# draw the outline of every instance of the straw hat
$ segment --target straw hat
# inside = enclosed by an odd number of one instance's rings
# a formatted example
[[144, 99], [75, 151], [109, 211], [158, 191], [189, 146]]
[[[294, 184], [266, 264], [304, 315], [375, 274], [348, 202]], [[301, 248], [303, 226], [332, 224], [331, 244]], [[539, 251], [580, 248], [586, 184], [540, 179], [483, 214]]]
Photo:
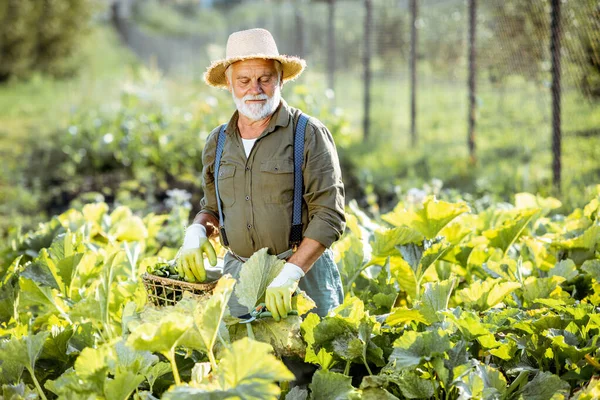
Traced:
[[204, 75], [204, 79], [207, 84], [211, 86], [227, 89], [227, 84], [225, 72], [228, 66], [236, 62], [244, 60], [260, 58], [277, 60], [281, 63], [283, 71], [283, 82], [296, 79], [303, 71], [306, 65], [305, 60], [292, 56], [280, 55], [278, 51], [277, 46], [270, 32], [264, 29], [251, 29], [232, 33], [229, 37], [226, 48], [226, 59], [215, 61], [208, 68]]

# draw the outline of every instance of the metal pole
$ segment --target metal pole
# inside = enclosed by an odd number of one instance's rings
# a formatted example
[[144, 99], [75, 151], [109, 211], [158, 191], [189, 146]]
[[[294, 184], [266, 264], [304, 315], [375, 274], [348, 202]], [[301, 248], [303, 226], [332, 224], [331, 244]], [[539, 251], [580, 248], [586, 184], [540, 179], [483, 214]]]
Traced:
[[416, 57], [417, 35], [416, 23], [418, 10], [417, 7], [417, 0], [410, 0], [411, 24], [411, 41], [410, 64], [411, 85], [410, 90], [411, 101], [410, 118], [411, 128], [410, 126], [411, 144], [414, 148], [417, 144], [416, 121], [416, 87], [417, 83], [416, 72]]
[[475, 96], [476, 90], [476, 50], [475, 46], [476, 40], [476, 0], [469, 0], [469, 75], [468, 79], [469, 99], [468, 132], [468, 145], [471, 162], [476, 164], [475, 123], [476, 125], [476, 100]]
[[363, 63], [364, 71], [364, 111], [363, 128], [364, 140], [368, 139], [370, 126], [370, 101], [371, 73], [370, 65], [371, 57], [371, 43], [370, 36], [371, 38], [372, 15], [372, 0], [364, 0], [365, 9], [364, 44], [365, 47]]
[[330, 89], [335, 90], [335, 24], [335, 0], [329, 0], [328, 3], [328, 85]]
[[553, 132], [552, 139], [553, 161], [552, 165], [553, 171], [553, 182], [556, 189], [560, 194], [561, 188], [561, 94], [561, 61], [560, 56], [561, 44], [560, 40], [561, 36], [561, 26], [560, 22], [561, 14], [561, 0], [551, 0], [551, 45], [552, 69], [552, 84], [551, 88], [552, 94], [552, 126]]

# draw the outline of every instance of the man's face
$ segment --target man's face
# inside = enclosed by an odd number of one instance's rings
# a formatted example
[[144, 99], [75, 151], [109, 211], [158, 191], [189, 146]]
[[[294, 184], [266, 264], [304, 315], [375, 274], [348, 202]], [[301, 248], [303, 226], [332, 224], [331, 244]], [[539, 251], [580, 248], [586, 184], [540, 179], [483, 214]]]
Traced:
[[228, 85], [234, 101], [239, 112], [245, 116], [252, 120], [261, 120], [271, 115], [277, 108], [280, 102], [281, 96], [281, 83], [276, 69], [274, 60], [254, 59], [234, 63], [230, 66], [231, 72], [231, 79], [228, 78]]

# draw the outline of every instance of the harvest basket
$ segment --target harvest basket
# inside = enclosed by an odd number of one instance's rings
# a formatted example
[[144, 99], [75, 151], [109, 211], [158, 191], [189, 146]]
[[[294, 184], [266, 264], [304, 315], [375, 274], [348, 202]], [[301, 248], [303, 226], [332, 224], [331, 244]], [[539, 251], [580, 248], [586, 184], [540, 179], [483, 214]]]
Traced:
[[175, 305], [183, 297], [183, 293], [187, 291], [198, 297], [203, 297], [210, 296], [218, 281], [206, 283], [193, 283], [162, 277], [147, 273], [143, 273], [142, 278], [147, 293], [148, 301], [153, 304], [160, 307], [171, 305]]

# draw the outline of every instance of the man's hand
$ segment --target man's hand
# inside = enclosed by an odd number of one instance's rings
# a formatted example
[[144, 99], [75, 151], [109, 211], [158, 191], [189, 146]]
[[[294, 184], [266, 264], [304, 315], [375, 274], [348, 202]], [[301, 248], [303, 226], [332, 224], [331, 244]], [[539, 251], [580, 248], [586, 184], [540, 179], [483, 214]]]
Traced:
[[288, 314], [292, 309], [291, 300], [292, 295], [297, 289], [299, 280], [305, 275], [303, 270], [298, 266], [292, 263], [286, 262], [282, 270], [276, 278], [271, 283], [266, 290], [265, 303], [268, 310], [272, 313], [272, 317], [278, 322], [281, 318], [287, 318]]
[[204, 268], [204, 256], [207, 257], [211, 266], [216, 266], [217, 260], [215, 251], [208, 239], [206, 235], [206, 231], [205, 227], [199, 224], [193, 224], [186, 229], [184, 241], [180, 253], [177, 265], [180, 276], [185, 276], [185, 280], [189, 282], [203, 282], [206, 278], [206, 272]]

